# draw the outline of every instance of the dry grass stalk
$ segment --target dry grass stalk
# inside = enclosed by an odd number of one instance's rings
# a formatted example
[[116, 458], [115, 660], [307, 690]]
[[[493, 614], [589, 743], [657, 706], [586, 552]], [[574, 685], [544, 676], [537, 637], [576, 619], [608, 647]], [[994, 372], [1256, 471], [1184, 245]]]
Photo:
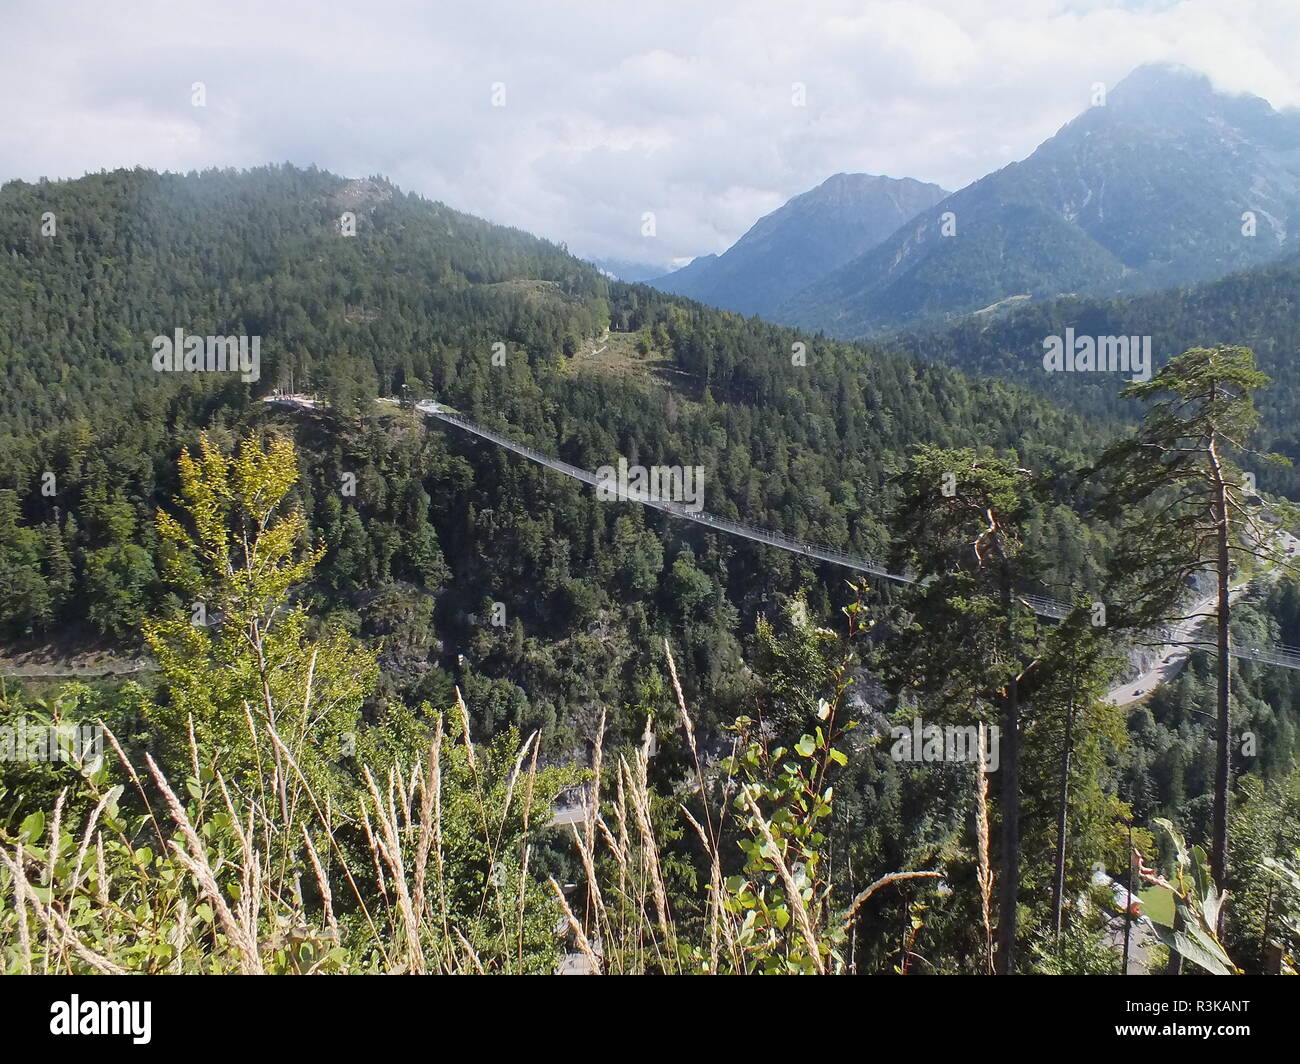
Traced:
[[487, 798], [483, 788], [483, 782], [478, 766], [470, 731], [470, 722], [467, 708], [458, 685], [455, 689], [457, 706], [461, 721], [463, 733], [462, 738], [477, 799], [475, 806], [479, 816], [490, 871], [480, 904], [479, 916], [486, 910], [490, 893], [494, 896], [503, 932], [505, 927], [505, 908], [498, 878], [494, 873], [497, 866], [497, 849], [487, 817]]
[[817, 939], [800, 890], [781, 855], [780, 850], [760, 809], [750, 794], [746, 791], [742, 797], [770, 850], [770, 854], [784, 885], [799, 928], [818, 974], [825, 974], [825, 969]]
[[401, 812], [404, 829], [409, 833], [411, 826], [409, 798], [401, 768], [400, 762], [396, 762], [390, 775], [389, 800], [391, 806], [395, 801], [395, 793], [401, 800], [396, 802], [396, 807]]
[[695, 830], [710, 859], [710, 891], [709, 914], [710, 940], [710, 973], [718, 973], [721, 940], [725, 942], [733, 964], [739, 971], [741, 961], [739, 948], [728, 916], [723, 909], [724, 886], [719, 852], [706, 833], [705, 829], [686, 807], [682, 806], [682, 812]]
[[575, 825], [570, 825], [588, 883], [588, 893], [596, 912], [597, 927], [608, 941], [610, 934], [608, 916], [601, 892], [594, 862], [594, 852]]
[[407, 884], [407, 878], [401, 854], [396, 813], [390, 802], [386, 810], [368, 767], [363, 767], [364, 780], [375, 805], [375, 814], [381, 827], [380, 851], [390, 868], [397, 897], [397, 907], [406, 932], [409, 967], [412, 972], [420, 974], [426, 970], [426, 962], [421, 945], [420, 926], [414, 912]]
[[[125, 975], [126, 971], [82, 942], [60, 913], [52, 905], [47, 907], [42, 904], [33, 892], [23, 872], [21, 851], [17, 851], [13, 861], [0, 849], [0, 859], [9, 869], [15, 884], [15, 894], [23, 899], [40, 920], [46, 930], [47, 942], [52, 940], [57, 929], [61, 941], [69, 944], [75, 953], [102, 974]], [[27, 972], [31, 969], [30, 940], [27, 936]]]
[[169, 844], [177, 858], [193, 875], [212, 906], [225, 933], [240, 955], [244, 972], [248, 974], [263, 974], [263, 967], [258, 953], [255, 929], [250, 933], [238, 923], [228, 906], [207, 859], [205, 850], [186, 812], [150, 755], [146, 755], [146, 762], [150, 772], [163, 795], [166, 803], [185, 840], [185, 848], [173, 841]]
[[603, 744], [606, 727], [606, 710], [602, 707], [595, 744], [592, 769], [593, 775], [585, 825], [586, 844], [588, 851], [594, 853], [596, 827], [595, 822], [599, 811], [601, 780], [603, 765]]
[[91, 839], [99, 818], [111, 797], [111, 792], [106, 792], [100, 799], [88, 819], [77, 855], [69, 887], [69, 904], [79, 884], [84, 861], [89, 849]]
[[[535, 749], [540, 742], [540, 732], [534, 731], [521, 747], [507, 784], [506, 791], [498, 823], [496, 841], [492, 849], [493, 853], [499, 852], [508, 822], [508, 815], [518, 778], [523, 769], [523, 764], [528, 754], [530, 747]], [[532, 788], [530, 776], [526, 792], [531, 799]], [[525, 807], [523, 814], [526, 823], [529, 810]], [[534, 755], [533, 765], [537, 762]]]
[[195, 736], [193, 714], [187, 714], [187, 724], [188, 746], [190, 754], [192, 775], [196, 779], [200, 778], [200, 773], [197, 743]]
[[[4, 851], [0, 851], [0, 859], [10, 871], [14, 886], [15, 897], [22, 906], [25, 902], [20, 923], [20, 943], [25, 955], [25, 971], [30, 975], [32, 958], [30, 933], [25, 919], [25, 910], [28, 906], [39, 919], [46, 932], [47, 943], [53, 939], [55, 930], [59, 932], [60, 941], [69, 944], [75, 952], [97, 970], [105, 974], [127, 974], [124, 970], [83, 943], [52, 904], [48, 907], [43, 905], [30, 886], [23, 868], [23, 852], [18, 848], [12, 861]], [[48, 970], [48, 947], [45, 965]]]
[[[62, 813], [67, 794], [66, 786], [60, 792], [55, 802], [49, 834], [49, 844], [47, 848], [47, 863], [43, 884], [52, 891], [54, 886], [55, 867], [60, 847], [60, 840]], [[51, 925], [47, 923], [46, 928], [47, 935], [44, 962], [44, 971], [48, 974], [49, 960], [54, 951], [51, 935]]]
[[[276, 749], [282, 751], [286, 760], [300, 781], [304, 792], [316, 814], [355, 898], [371, 932], [373, 941], [387, 961], [391, 961], [380, 934], [349, 865], [345, 853], [339, 845], [334, 833], [331, 799], [327, 796], [323, 808], [297, 762], [290, 753], [273, 726], [267, 722], [267, 733]], [[251, 713], [248, 717], [250, 730], [254, 728]], [[369, 832], [368, 822], [365, 829]]]
[[701, 800], [708, 832], [710, 849], [717, 849], [717, 840], [709, 807], [705, 778], [695, 738], [693, 723], [688, 712], [669, 643], [665, 638], [664, 647], [672, 683], [676, 698], [682, 724], [692, 755]]
[[461, 945], [472, 964], [477, 974], [482, 975], [487, 974], [481, 960], [472, 945], [459, 929], [455, 927], [454, 932]]
[[107, 909], [110, 903], [108, 890], [109, 884], [109, 878], [104, 853], [103, 836], [101, 831], [96, 836], [96, 901], [102, 908]]
[[7, 866], [11, 868], [11, 874], [18, 924], [18, 930], [20, 950], [23, 960], [22, 974], [32, 974], [32, 949], [30, 928], [28, 923], [26, 906], [27, 884], [21, 868], [22, 862], [21, 849], [16, 849], [14, 862], [10, 862], [5, 854], [0, 852]]
[[603, 967], [601, 959], [593, 949], [591, 944], [569, 906], [558, 883], [551, 877], [547, 878], [561, 906], [568, 925], [573, 934], [580, 953], [586, 958], [592, 966], [592, 974], [603, 974]]
[[477, 768], [473, 746], [470, 736], [470, 721], [467, 707], [463, 699], [459, 686], [455, 686], [455, 694], [458, 711], [462, 722], [464, 743], [466, 748], [471, 770], [477, 776]]
[[105, 722], [101, 719], [97, 719], [96, 723], [106, 736], [118, 757], [120, 763], [126, 771], [140, 795], [157, 838], [160, 846], [166, 849], [167, 843], [161, 828], [153, 812], [147, 793], [139, 776], [122, 748], [115, 735]]
[[659, 926], [664, 936], [670, 955], [675, 955], [675, 941], [659, 857], [657, 842], [654, 835], [649, 812], [649, 794], [645, 779], [645, 767], [642, 759], [638, 759], [638, 771], [635, 775], [625, 761], [620, 759], [622, 770], [627, 779], [626, 793], [630, 796], [635, 817], [642, 840], [642, 852], [646, 871], [650, 880]]
[[[523, 966], [524, 925], [527, 894], [527, 879], [531, 848], [531, 843], [525, 843], [521, 865], [518, 912], [517, 917], [517, 958], [521, 971]], [[528, 776], [524, 805], [523, 829], [524, 837], [528, 838], [534, 790], [537, 773], [540, 744], [540, 739], [534, 745]]]
[[[67, 905], [70, 907], [81, 879], [82, 870], [96, 824], [111, 795], [111, 791], [102, 795], [87, 821], [67, 891]], [[18, 907], [20, 925], [19, 931], [20, 940], [27, 934], [26, 911], [20, 901]], [[61, 939], [58, 952], [60, 958], [64, 955], [67, 945], [66, 939]], [[30, 965], [30, 941], [26, 945], [27, 954], [26, 961]], [[102, 859], [102, 846], [99, 853]]]
[[620, 863], [620, 893], [626, 893], [627, 885], [627, 875], [630, 869], [631, 846], [627, 814], [628, 800], [621, 769], [617, 776], [617, 803], [615, 807], [615, 814], [618, 825], [618, 846], [613, 848]]
[[849, 930], [861, 907], [880, 889], [894, 882], [923, 878], [942, 878], [943, 873], [939, 871], [907, 871], [890, 873], [872, 883], [855, 897], [844, 920], [844, 925], [845, 932]]
[[341, 937], [340, 932], [333, 909], [333, 899], [327, 873], [320, 861], [305, 824], [301, 828], [305, 846], [321, 896], [327, 924], [335, 941], [340, 941]]
[[441, 751], [443, 732], [441, 715], [436, 724], [435, 739], [430, 770], [434, 788], [434, 813], [433, 826], [435, 834], [434, 843], [436, 882], [439, 900], [439, 910], [443, 929], [444, 939], [450, 939], [450, 933], [446, 892], [442, 826], [442, 788]]
[[[269, 806], [265, 780], [266, 771], [264, 767], [260, 740], [251, 707], [248, 702], [244, 700], [243, 705], [246, 727], [252, 743], [255, 763], [257, 768], [256, 779], [260, 794], [259, 808], [265, 811]], [[263, 831], [267, 853], [271, 850], [274, 831], [274, 826], [264, 811], [263, 818]]]
[[438, 717], [435, 736], [430, 745], [430, 761], [428, 774], [420, 786], [419, 826], [415, 870], [414, 903], [417, 914], [423, 919], [425, 911], [425, 894], [428, 857], [434, 841], [434, 832], [432, 823], [435, 799], [435, 777], [439, 770], [438, 759], [440, 754], [441, 732], [441, 717]]
[[388, 916], [392, 916], [391, 905], [387, 885], [387, 876], [384, 870], [384, 863], [381, 858], [381, 848], [372, 828], [369, 812], [363, 805], [361, 811], [361, 822], [367, 841], [367, 851], [369, 852], [376, 877], [376, 884], [388, 910]]
[[987, 772], [985, 734], [985, 726], [981, 721], [977, 727], [977, 743], [978, 757], [976, 779], [976, 820], [977, 880], [980, 891], [981, 905], [981, 915], [985, 941], [985, 959], [987, 974], [993, 974], [995, 970], [993, 943], [993, 929], [991, 920], [992, 874], [990, 855], [990, 837], [987, 801]]
[[603, 816], [597, 815], [595, 819], [600, 832], [610, 850], [617, 862], [626, 863], [626, 855], [622, 848], [611, 832]]

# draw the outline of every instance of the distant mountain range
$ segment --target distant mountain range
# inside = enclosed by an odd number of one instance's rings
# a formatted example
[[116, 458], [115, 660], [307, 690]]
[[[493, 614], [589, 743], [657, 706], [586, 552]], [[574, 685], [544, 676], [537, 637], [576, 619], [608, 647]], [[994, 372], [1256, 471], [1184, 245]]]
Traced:
[[841, 172], [761, 219], [725, 253], [701, 256], [679, 270], [650, 281], [656, 288], [745, 314], [768, 314], [795, 293], [874, 247], [923, 210], [941, 201], [948, 194], [938, 186], [914, 180]]
[[[723, 256], [707, 256], [652, 284], [707, 302], [850, 338], [954, 317], [1011, 302], [1070, 294], [1119, 295], [1208, 280], [1281, 258], [1300, 246], [1300, 112], [1277, 112], [1262, 98], [1215, 93], [1206, 77], [1181, 67], [1145, 66], [1114, 87], [1103, 104], [1086, 110], [1021, 162], [1011, 164], [950, 195], [940, 197], [935, 186], [841, 174], [761, 220]], [[880, 202], [890, 189], [911, 191], [896, 204], [902, 219], [894, 231], [881, 237], [878, 227], [891, 213]], [[834, 186], [855, 180], [868, 183], [857, 196], [835, 195]]]
[[665, 263], [650, 263], [603, 257], [601, 258], [589, 258], [585, 260], [596, 267], [609, 278], [630, 283], [652, 283], [664, 273]]

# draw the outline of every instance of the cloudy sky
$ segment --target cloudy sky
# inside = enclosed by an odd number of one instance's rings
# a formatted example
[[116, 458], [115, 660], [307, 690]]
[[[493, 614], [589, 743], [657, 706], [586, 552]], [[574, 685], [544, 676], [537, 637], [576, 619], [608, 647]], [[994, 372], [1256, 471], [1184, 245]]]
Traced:
[[[1112, 85], [1141, 62], [1173, 59], [1206, 72], [1223, 90], [1256, 92], [1279, 107], [1300, 107], [1300, 5], [1293, 0], [1136, 0], [1126, 3], [1056, 0], [672, 0], [599, 2], [336, 0], [249, 2], [0, 0], [0, 96], [7, 104], [0, 128], [0, 179], [78, 176], [89, 170], [139, 165], [176, 170], [292, 161], [355, 176], [382, 173], [402, 186], [476, 214], [563, 241], [580, 254], [663, 264], [726, 248], [760, 216], [839, 170], [917, 177], [955, 189], [1027, 153], [1086, 105], [1094, 82]], [[642, 216], [655, 212], [656, 236], [642, 236]], [[193, 83], [204, 83], [206, 107], [192, 106]]]

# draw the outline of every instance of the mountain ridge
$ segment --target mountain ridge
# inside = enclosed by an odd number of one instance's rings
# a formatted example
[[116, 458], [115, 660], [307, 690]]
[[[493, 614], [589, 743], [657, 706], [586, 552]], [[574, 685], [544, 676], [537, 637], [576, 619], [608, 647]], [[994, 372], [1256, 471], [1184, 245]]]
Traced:
[[649, 281], [655, 288], [745, 314], [760, 313], [887, 238], [898, 226], [947, 194], [941, 187], [911, 178], [899, 179], [860, 173], [838, 173], [759, 219], [739, 240], [723, 253], [700, 256], [681, 269]]
[[[1295, 246], [1300, 226], [1300, 111], [1276, 111], [1261, 98], [1215, 92], [1207, 78], [1183, 67], [1141, 66], [1112, 90], [1104, 105], [1086, 109], [1024, 159], [1000, 168], [925, 210], [876, 247], [824, 276], [771, 311], [775, 320], [845, 336], [869, 335], [927, 318], [961, 315], [1021, 294], [1039, 298], [1070, 293], [1119, 294], [1201, 281], [1271, 261]], [[1246, 211], [1253, 215], [1254, 236], [1246, 236]]]

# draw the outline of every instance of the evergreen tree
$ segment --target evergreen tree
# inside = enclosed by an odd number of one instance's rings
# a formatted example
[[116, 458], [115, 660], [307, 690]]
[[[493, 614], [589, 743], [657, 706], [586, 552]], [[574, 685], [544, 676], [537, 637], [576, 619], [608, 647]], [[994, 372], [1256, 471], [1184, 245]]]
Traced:
[[1187, 586], [1205, 571], [1214, 577], [1214, 614], [1217, 624], [1217, 759], [1215, 772], [1210, 866], [1216, 883], [1224, 883], [1228, 853], [1228, 798], [1231, 781], [1231, 622], [1233, 577], [1261, 562], [1275, 566], [1284, 562], [1274, 528], [1252, 503], [1253, 490], [1237, 461], [1251, 454], [1248, 441], [1259, 420], [1252, 394], [1270, 380], [1255, 368], [1254, 354], [1246, 347], [1192, 348], [1169, 362], [1149, 381], [1130, 383], [1123, 394], [1152, 403], [1139, 429], [1109, 447], [1095, 469], [1106, 475], [1107, 493], [1101, 512], [1121, 522], [1113, 563], [1111, 601], [1124, 604], [1116, 620], [1125, 628], [1149, 629], [1186, 620]]

